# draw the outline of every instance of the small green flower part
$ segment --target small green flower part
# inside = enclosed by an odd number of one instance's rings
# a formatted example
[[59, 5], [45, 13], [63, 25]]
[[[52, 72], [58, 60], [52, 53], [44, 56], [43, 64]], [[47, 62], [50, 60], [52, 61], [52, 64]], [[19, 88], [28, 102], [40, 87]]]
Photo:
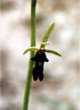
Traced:
[[46, 49], [45, 51], [52, 54], [56, 55], [60, 57], [62, 56], [60, 53], [54, 50], [52, 50]]
[[60, 57], [62, 56], [60, 53], [54, 50], [46, 49], [42, 48], [30, 47], [31, 48], [27, 48], [24, 52], [23, 54], [25, 54], [30, 51], [34, 51], [43, 50], [46, 52], [50, 53], [54, 55], [56, 55]]
[[26, 49], [23, 54], [25, 54], [29, 51], [33, 51], [34, 52], [40, 50], [44, 50], [46, 52], [56, 55], [61, 57], [62, 55], [58, 52], [54, 50], [45, 49], [45, 47], [48, 43], [47, 44], [48, 40], [48, 39], [51, 33], [54, 28], [55, 24], [53, 22], [48, 28], [46, 32], [44, 33], [40, 47], [40, 48], [35, 47], [31, 47]]
[[49, 37], [50, 37], [50, 35], [55, 26], [55, 24], [53, 22], [48, 28], [46, 32], [43, 34], [42, 41], [40, 47], [41, 48], [45, 48], [46, 45]]
[[34, 51], [33, 52], [38, 50], [39, 49], [35, 47], [31, 47], [26, 49], [24, 49], [26, 50], [22, 53], [25, 54], [30, 51]]

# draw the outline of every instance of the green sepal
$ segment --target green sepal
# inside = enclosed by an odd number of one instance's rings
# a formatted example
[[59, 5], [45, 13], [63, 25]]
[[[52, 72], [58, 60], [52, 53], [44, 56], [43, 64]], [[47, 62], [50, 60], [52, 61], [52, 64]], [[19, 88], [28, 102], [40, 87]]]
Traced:
[[48, 38], [49, 38], [51, 33], [54, 28], [55, 24], [53, 22], [48, 28], [46, 32], [44, 33], [41, 44], [40, 48], [45, 48], [46, 44], [47, 44]]

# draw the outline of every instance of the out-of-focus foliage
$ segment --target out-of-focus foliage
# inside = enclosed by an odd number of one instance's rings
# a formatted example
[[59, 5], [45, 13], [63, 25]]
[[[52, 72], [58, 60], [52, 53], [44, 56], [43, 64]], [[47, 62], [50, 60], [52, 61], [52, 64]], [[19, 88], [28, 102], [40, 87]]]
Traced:
[[46, 105], [50, 110], [54, 109], [52, 110], [75, 110], [73, 105], [72, 104], [68, 102], [67, 104], [67, 102], [52, 100], [54, 99], [49, 99], [48, 97], [44, 96], [40, 96], [38, 100], [44, 105]]
[[15, 8], [15, 6], [14, 1], [9, 2], [11, 1], [1, 0], [0, 3], [0, 11], [10, 11], [10, 10]]

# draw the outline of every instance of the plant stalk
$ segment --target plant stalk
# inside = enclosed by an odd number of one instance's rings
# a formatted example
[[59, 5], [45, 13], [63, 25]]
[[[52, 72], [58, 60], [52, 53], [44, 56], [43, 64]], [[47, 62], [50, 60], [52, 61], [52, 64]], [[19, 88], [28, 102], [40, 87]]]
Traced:
[[[32, 79], [32, 75], [33, 63], [31, 60], [31, 59], [34, 55], [34, 53], [32, 50], [30, 54], [29, 65], [28, 74], [25, 84], [24, 97], [23, 102], [23, 106], [22, 110], [28, 110], [29, 100], [30, 92]], [[36, 11], [36, 2], [38, 1], [34, 0], [31, 0], [31, 35], [30, 42], [31, 40], [30, 45], [32, 48], [34, 46], [35, 48], [36, 42], [35, 43], [36, 38], [36, 15], [35, 17]]]

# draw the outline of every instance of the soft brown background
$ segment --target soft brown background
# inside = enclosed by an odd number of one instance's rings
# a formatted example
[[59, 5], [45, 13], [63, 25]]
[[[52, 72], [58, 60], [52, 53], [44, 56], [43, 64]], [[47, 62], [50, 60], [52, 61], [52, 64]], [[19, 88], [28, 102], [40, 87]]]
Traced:
[[[47, 48], [54, 49], [62, 53], [63, 58], [59, 58], [50, 54], [47, 54], [49, 61], [50, 62], [45, 64], [45, 70], [44, 68], [45, 78], [43, 82], [36, 81], [38, 82], [32, 82], [32, 87], [31, 91], [29, 109], [32, 110], [80, 110], [80, 0], [36, 0], [38, 1], [37, 8], [36, 13], [37, 11], [37, 46], [39, 46], [42, 34], [47, 28], [48, 24], [54, 22], [55, 24], [55, 28], [50, 38], [48, 43]], [[20, 105], [22, 102], [22, 97], [24, 89], [24, 84], [26, 79], [28, 67], [28, 64], [29, 54], [26, 54], [24, 57], [22, 53], [25, 49], [25, 48], [29, 47], [30, 39], [30, 0], [0, 0], [0, 110], [20, 110]]]

